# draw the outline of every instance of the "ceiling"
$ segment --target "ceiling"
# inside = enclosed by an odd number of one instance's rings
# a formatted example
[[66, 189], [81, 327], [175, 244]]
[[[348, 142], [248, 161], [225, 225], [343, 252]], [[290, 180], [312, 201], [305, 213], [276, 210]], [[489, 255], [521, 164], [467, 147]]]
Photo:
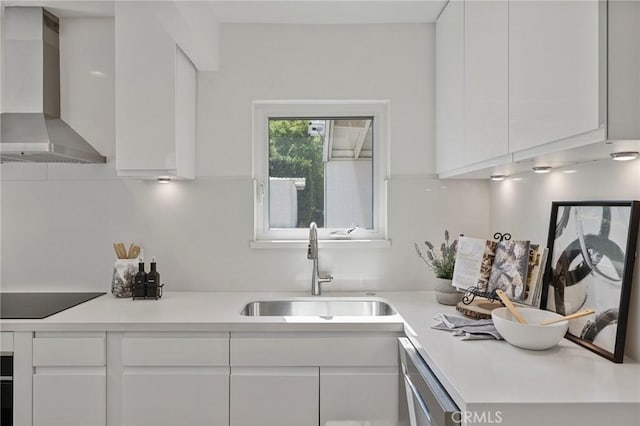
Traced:
[[[257, 0], [253, 1], [241, 0], [222, 1], [214, 0], [192, 1], [214, 13], [219, 23], [261, 23], [284, 24], [368, 24], [391, 23], [421, 23], [434, 22], [447, 0], [288, 0], [281, 1], [271, 0]], [[92, 0], [13, 0], [1, 2], [5, 6], [39, 6], [46, 7], [59, 17], [67, 18], [88, 17], [105, 17], [114, 16], [115, 1]]]
[[10, 1], [2, 1], [2, 6], [34, 6], [45, 7], [57, 16], [63, 18], [92, 17], [114, 17], [115, 5], [114, 1], [95, 1], [91, 0], [81, 1], [68, 0], [64, 1], [53, 0], [49, 1], [37, 0], [14, 0]]

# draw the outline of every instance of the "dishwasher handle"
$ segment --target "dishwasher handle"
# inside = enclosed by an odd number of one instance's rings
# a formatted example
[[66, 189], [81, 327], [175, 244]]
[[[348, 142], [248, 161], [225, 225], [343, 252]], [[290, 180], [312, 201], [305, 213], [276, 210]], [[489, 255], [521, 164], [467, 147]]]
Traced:
[[399, 338], [400, 355], [402, 370], [405, 380], [428, 415], [433, 424], [439, 426], [451, 426], [460, 425], [461, 418], [459, 409], [410, 341], [406, 338]]

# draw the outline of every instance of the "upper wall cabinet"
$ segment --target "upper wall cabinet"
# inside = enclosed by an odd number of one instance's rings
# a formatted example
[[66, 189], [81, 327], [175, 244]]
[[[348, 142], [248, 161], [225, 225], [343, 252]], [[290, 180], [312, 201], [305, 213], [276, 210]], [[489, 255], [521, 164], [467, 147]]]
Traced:
[[503, 1], [472, 1], [452, 0], [446, 6], [436, 23], [436, 129], [438, 174], [445, 175], [453, 170], [465, 169], [474, 164], [487, 161], [503, 161], [509, 152], [508, 133], [508, 3]]
[[120, 176], [152, 177], [173, 177], [191, 179], [195, 178], [196, 98], [196, 69], [171, 36], [157, 20], [144, 4], [121, 2], [116, 5], [116, 168]]
[[587, 143], [604, 139], [606, 80], [603, 65], [605, 51], [603, 43], [606, 27], [606, 3], [597, 1], [510, 1], [509, 6], [509, 145], [512, 152], [521, 151], [591, 132], [596, 132]]
[[621, 0], [497, 1], [451, 0], [443, 11], [436, 24], [437, 71], [436, 136], [438, 153], [437, 168], [440, 177], [472, 177], [487, 178], [491, 174], [509, 174], [531, 169], [532, 162], [558, 167], [574, 161], [585, 161], [604, 158], [613, 151], [640, 150], [640, 3]]
[[617, 0], [608, 2], [608, 66], [607, 70], [608, 84], [608, 130], [607, 139], [611, 141], [621, 141], [640, 140], [640, 2], [634, 1]]
[[509, 4], [505, 1], [466, 1], [465, 7], [464, 69], [465, 92], [465, 150], [464, 154], [465, 164], [471, 164], [507, 155], [509, 151], [508, 127], [508, 22]]

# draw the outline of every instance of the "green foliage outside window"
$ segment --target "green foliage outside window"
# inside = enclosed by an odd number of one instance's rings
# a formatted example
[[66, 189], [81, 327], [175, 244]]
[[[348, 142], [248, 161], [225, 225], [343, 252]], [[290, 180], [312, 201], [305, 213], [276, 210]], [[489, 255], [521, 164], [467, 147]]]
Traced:
[[305, 190], [298, 191], [298, 228], [306, 228], [314, 220], [319, 227], [324, 227], [324, 186], [323, 141], [321, 136], [308, 136], [308, 120], [288, 120], [270, 119], [269, 124], [269, 177], [296, 178], [306, 178]]

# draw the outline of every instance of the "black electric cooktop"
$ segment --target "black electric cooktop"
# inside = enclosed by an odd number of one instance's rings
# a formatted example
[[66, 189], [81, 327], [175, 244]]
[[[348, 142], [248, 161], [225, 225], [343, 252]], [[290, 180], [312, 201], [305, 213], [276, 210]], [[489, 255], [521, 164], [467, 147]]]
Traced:
[[49, 292], [45, 293], [27, 292], [23, 293], [13, 292], [0, 293], [0, 319], [42, 319], [105, 294], [104, 292], [62, 293], [55, 293]]

